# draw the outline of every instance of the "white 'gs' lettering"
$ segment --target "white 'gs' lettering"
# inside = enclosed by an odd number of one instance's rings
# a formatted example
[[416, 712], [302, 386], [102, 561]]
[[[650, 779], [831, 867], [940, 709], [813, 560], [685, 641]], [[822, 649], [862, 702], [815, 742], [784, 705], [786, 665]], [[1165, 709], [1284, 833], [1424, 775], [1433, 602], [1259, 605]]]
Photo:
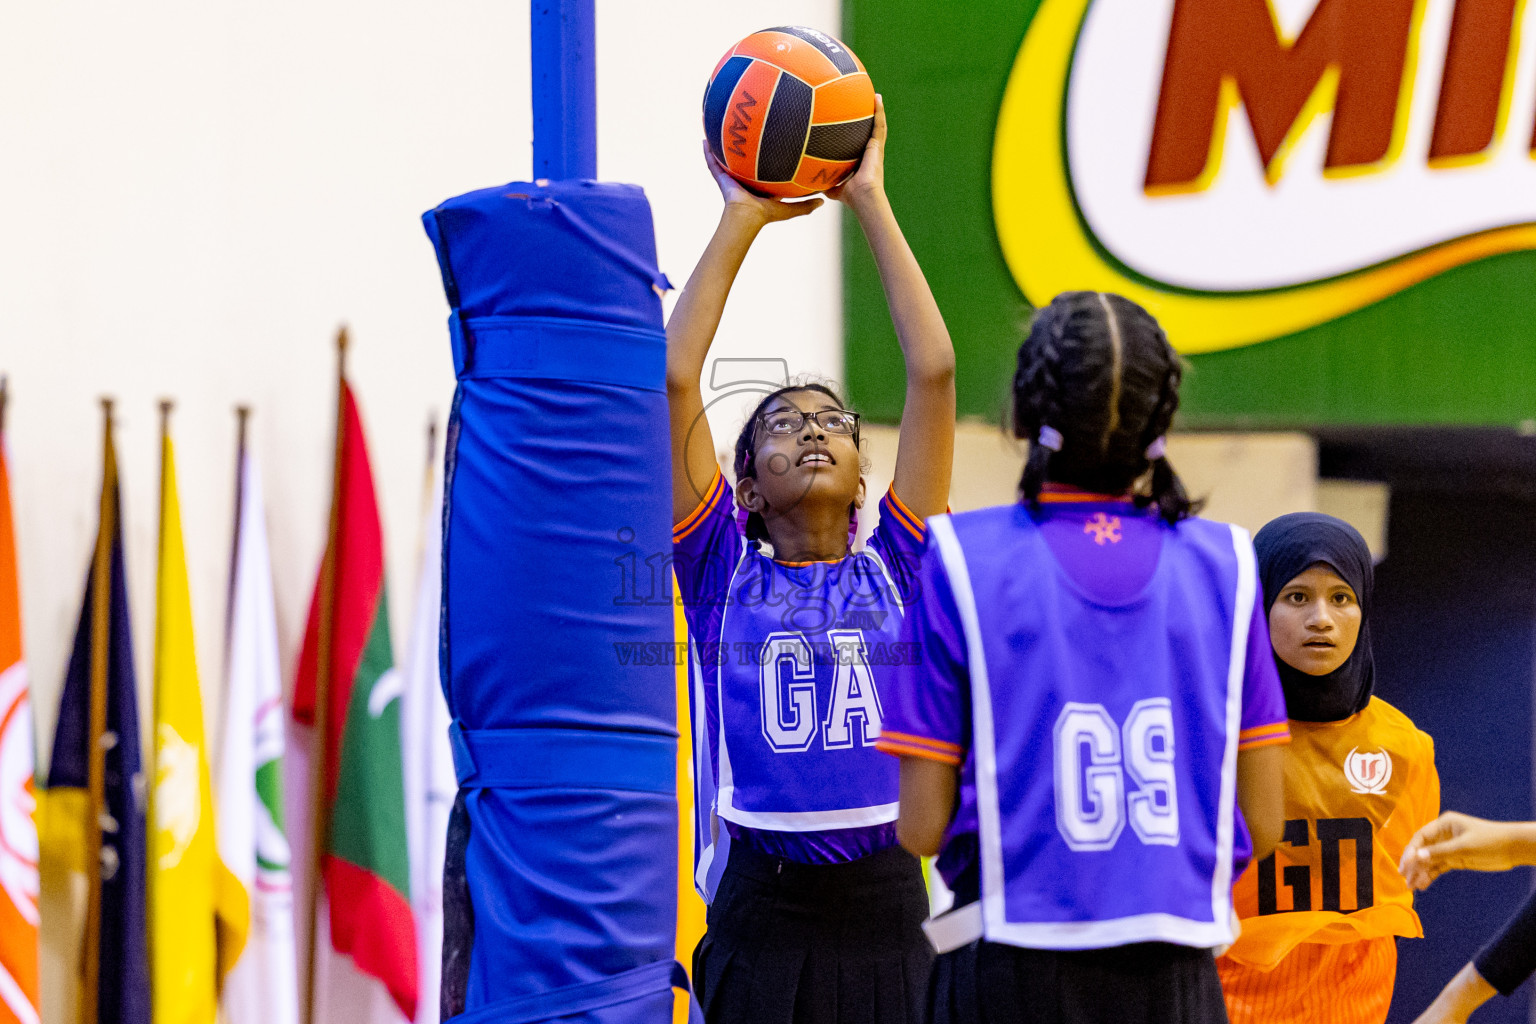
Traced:
[[[1176, 785], [1174, 729], [1170, 701], [1163, 697], [1136, 702], [1121, 729], [1101, 704], [1069, 702], [1059, 716], [1054, 731], [1054, 768], [1057, 829], [1073, 851], [1092, 851], [1113, 849], [1128, 819], [1135, 833], [1145, 845], [1179, 845], [1179, 826]], [[1127, 796], [1125, 776], [1128, 772], [1137, 788]]]

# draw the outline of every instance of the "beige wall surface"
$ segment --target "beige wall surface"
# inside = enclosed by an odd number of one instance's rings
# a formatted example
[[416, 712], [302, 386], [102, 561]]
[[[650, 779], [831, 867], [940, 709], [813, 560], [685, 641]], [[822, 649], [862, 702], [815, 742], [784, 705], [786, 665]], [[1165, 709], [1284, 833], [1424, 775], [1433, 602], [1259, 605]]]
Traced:
[[[116, 396], [130, 585], [141, 686], [147, 702], [151, 654], [157, 497], [157, 399], [176, 398], [174, 429], [200, 661], [210, 717], [216, 714], [232, 506], [235, 403], [253, 404], [252, 443], [265, 475], [284, 664], [291, 673], [325, 529], [333, 423], [333, 332], [343, 321], [352, 327], [351, 373], [368, 431], [386, 533], [396, 638], [405, 636], [428, 414], [446, 415], [453, 385], [441, 284], [419, 214], [454, 194], [528, 176], [532, 166], [527, 3], [462, 0], [446, 5], [282, 0], [255, 6], [170, 1], [128, 8], [66, 2], [13, 7], [0, 38], [0, 188], [8, 218], [0, 239], [0, 372], [10, 375], [8, 434], [19, 535], [25, 637], [42, 748], [46, 755], [94, 530], [100, 458], [98, 395]], [[720, 200], [700, 158], [700, 95], [719, 54], [771, 16], [742, 0], [670, 0], [664, 17], [646, 3], [598, 2], [599, 176], [644, 185], [653, 203], [661, 266], [680, 287], [715, 223]], [[766, 232], [748, 260], [725, 317], [715, 355], [781, 357], [790, 368], [841, 376], [838, 215], [832, 210]], [[838, 29], [836, 0], [784, 0], [770, 18]], [[740, 411], [723, 402], [718, 430]]]

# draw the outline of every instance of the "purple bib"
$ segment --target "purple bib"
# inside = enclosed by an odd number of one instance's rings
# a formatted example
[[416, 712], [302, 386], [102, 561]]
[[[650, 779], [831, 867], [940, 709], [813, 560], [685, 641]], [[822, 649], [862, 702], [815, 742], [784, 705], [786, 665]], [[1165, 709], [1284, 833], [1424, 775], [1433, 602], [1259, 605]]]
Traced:
[[744, 550], [730, 584], [721, 627], [719, 686], [719, 816], [738, 824], [761, 829], [805, 831], [859, 827], [895, 821], [899, 775], [895, 760], [875, 750], [882, 717], [877, 681], [893, 658], [905, 656], [897, 642], [902, 610], [898, 590], [878, 553], [869, 547], [838, 562], [789, 567], [748, 548]]
[[1256, 572], [1249, 536], [1237, 526], [1190, 518], [1167, 530], [1156, 568], [1144, 589], [1121, 603], [1105, 602], [1086, 593], [1061, 569], [1025, 506], [1009, 506], [929, 519], [954, 594], [967, 646], [972, 703], [982, 882], [982, 931], [989, 940], [1030, 948], [1085, 949], [1153, 940], [1205, 948], [1231, 942], [1230, 910], [1239, 722]]

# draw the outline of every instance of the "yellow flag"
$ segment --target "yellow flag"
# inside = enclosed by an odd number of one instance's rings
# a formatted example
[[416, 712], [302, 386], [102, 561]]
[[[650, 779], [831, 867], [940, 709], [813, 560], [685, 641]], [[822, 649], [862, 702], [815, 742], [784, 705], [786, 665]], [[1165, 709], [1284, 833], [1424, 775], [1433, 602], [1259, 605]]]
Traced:
[[218, 859], [206, 742], [175, 473], [173, 446], [167, 431], [162, 436], [162, 474], [154, 680], [153, 780], [150, 798], [151, 826], [148, 881], [153, 1024], [212, 1024], [216, 1019], [218, 983], [237, 953], [248, 926], [248, 910], [242, 889]]

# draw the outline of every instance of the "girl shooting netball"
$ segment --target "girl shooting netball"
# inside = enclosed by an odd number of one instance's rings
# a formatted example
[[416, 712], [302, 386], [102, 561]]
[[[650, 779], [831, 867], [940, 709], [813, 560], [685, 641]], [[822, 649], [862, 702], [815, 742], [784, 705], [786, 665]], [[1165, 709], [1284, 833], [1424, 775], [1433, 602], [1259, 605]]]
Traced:
[[704, 852], [699, 874], [712, 894], [705, 935], [695, 953], [693, 979], [709, 1022], [896, 1024], [918, 1021], [931, 955], [920, 929], [928, 904], [917, 860], [896, 845], [897, 766], [875, 750], [889, 669], [874, 652], [895, 642], [927, 516], [945, 509], [949, 488], [955, 403], [953, 350], [938, 308], [890, 209], [883, 187], [884, 114], [877, 107], [874, 131], [855, 175], [830, 193], [857, 218], [875, 256], [906, 363], [907, 386], [893, 487], [880, 501], [880, 521], [864, 550], [849, 550], [854, 517], [865, 502], [857, 416], [825, 385], [791, 386], [773, 391], [752, 409], [735, 444], [733, 489], [718, 465], [698, 383], [732, 283], [757, 233], [768, 224], [810, 214], [823, 200], [791, 204], [752, 195], [706, 152], [725, 203], [720, 223], [668, 323], [668, 382], [672, 433], [675, 567], [695, 648], [703, 652], [693, 714], [703, 717], [707, 739], [700, 804], [713, 792], [719, 823]]

